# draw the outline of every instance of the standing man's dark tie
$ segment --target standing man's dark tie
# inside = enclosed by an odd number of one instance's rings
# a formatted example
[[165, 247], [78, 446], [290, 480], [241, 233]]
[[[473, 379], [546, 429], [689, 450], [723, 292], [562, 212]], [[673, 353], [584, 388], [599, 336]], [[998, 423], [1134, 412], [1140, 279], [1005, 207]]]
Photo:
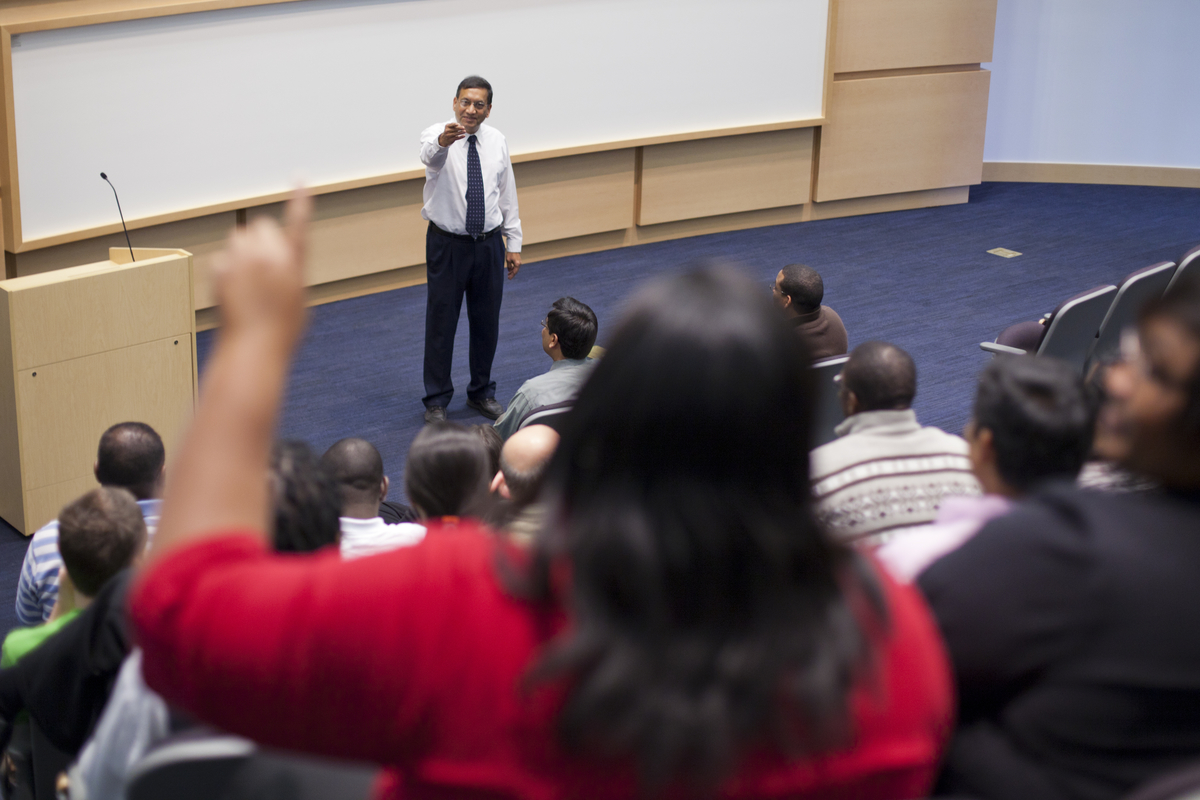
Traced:
[[467, 183], [466, 200], [467, 206], [465, 226], [467, 234], [478, 235], [484, 233], [484, 190], [482, 174], [477, 146], [477, 135], [469, 135], [468, 140], [467, 171]]

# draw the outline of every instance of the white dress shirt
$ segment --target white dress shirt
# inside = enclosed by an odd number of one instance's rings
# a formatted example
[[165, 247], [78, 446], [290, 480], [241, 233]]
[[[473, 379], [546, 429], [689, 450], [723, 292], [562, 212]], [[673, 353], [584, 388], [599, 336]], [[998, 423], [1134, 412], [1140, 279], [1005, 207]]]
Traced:
[[[466, 135], [446, 148], [437, 143], [447, 123], [443, 122], [430, 126], [422, 132], [420, 158], [426, 169], [426, 182], [424, 186], [422, 217], [448, 233], [466, 234], [466, 209], [468, 139]], [[484, 186], [485, 232], [501, 227], [506, 240], [506, 251], [515, 253], [521, 251], [522, 234], [514, 176], [505, 138], [500, 132], [483, 122], [475, 133]]]
[[414, 523], [387, 524], [382, 518], [363, 519], [339, 517], [341, 535], [340, 555], [347, 560], [417, 544], [424, 539], [426, 531], [424, 526]]

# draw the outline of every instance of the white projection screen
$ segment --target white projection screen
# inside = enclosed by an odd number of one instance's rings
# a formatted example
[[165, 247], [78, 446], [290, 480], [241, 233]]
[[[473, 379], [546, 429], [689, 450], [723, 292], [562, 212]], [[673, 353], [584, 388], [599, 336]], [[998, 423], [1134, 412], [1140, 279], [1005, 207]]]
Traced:
[[454, 88], [462, 77], [477, 72], [492, 81], [496, 92], [491, 123], [504, 132], [514, 155], [660, 136], [820, 118], [821, 114], [829, 0], [309, 0], [22, 33], [13, 37], [12, 62], [21, 237], [26, 242], [116, 223], [112, 193], [98, 176], [104, 170], [119, 187], [127, 219], [147, 218], [284, 192], [300, 180], [317, 187], [418, 169], [418, 133], [429, 124], [449, 119]]

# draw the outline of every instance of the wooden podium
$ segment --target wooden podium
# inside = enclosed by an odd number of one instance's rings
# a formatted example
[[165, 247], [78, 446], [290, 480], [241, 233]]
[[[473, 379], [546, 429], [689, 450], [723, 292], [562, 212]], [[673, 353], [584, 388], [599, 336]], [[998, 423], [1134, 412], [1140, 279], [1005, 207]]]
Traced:
[[111, 248], [108, 261], [0, 281], [0, 516], [27, 536], [56, 516], [64, 505], [96, 485], [93, 469], [100, 434], [112, 424], [125, 421], [146, 422], [161, 434], [169, 456], [194, 410], [197, 388], [192, 255], [185, 250], [134, 248], [135, 262], [127, 249]]

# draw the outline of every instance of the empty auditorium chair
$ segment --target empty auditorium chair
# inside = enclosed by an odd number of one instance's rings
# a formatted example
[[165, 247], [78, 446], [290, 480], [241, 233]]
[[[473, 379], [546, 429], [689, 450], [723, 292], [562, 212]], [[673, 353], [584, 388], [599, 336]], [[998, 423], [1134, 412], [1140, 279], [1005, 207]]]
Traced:
[[1189, 274], [1195, 272], [1200, 272], [1200, 243], [1190, 249], [1180, 258], [1178, 267], [1167, 290], [1169, 291], [1185, 274]]
[[1124, 796], [1124, 800], [1194, 800], [1200, 796], [1200, 762], [1194, 762], [1158, 777], [1139, 787], [1131, 793]]
[[[1091, 351], [1101, 324], [1105, 317], [1117, 291], [1117, 286], [1109, 284], [1096, 287], [1067, 299], [1054, 309], [1045, 321], [1046, 330], [1036, 351], [1037, 355], [1055, 357], [1066, 361], [1081, 371]], [[1027, 354], [1027, 350], [991, 342], [981, 342], [980, 349], [995, 354]]]
[[149, 752], [130, 772], [126, 794], [127, 800], [159, 800], [166, 797], [175, 800], [210, 800], [224, 796], [233, 778], [256, 750], [254, 742], [235, 736], [206, 734], [198, 735], [183, 734], [166, 740]]
[[1158, 263], [1138, 270], [1127, 276], [1118, 287], [1118, 291], [1100, 327], [1095, 345], [1088, 359], [1089, 364], [1114, 359], [1118, 353], [1121, 330], [1135, 323], [1138, 310], [1149, 300], [1161, 296], [1171, 282], [1176, 271], [1176, 263], [1167, 261]]
[[838, 382], [837, 377], [850, 357], [843, 355], [820, 360], [813, 363], [812, 368], [815, 374], [816, 400], [810, 447], [814, 448], [837, 439], [834, 429], [845, 419], [838, 395]]

